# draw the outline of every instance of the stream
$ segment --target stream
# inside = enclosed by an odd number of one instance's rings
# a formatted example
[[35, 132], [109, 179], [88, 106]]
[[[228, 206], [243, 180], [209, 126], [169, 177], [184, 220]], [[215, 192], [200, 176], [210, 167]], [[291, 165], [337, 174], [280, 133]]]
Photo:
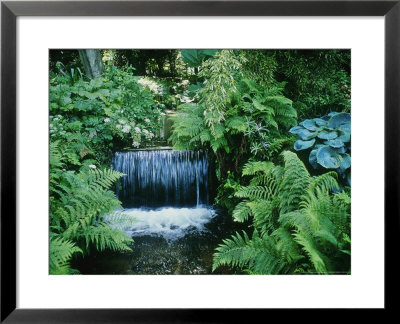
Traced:
[[112, 168], [125, 174], [115, 192], [123, 206], [122, 213], [126, 221], [122, 229], [133, 238], [132, 252], [115, 252], [111, 251], [99, 252], [75, 260], [74, 266], [83, 274], [227, 274], [232, 272], [227, 268], [219, 268], [217, 272], [212, 272], [212, 256], [217, 246], [234, 232], [232, 218], [222, 210], [216, 209], [209, 204], [209, 165], [206, 154], [201, 151], [174, 151], [166, 150], [150, 150], [119, 152], [115, 153], [112, 163]]

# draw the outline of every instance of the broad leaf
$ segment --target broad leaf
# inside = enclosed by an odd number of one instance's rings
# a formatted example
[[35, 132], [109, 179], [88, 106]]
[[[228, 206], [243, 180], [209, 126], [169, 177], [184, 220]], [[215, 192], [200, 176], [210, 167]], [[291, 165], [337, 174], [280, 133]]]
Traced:
[[294, 144], [294, 149], [297, 151], [304, 150], [309, 148], [314, 145], [315, 141], [315, 139], [310, 140], [306, 141], [301, 140], [297, 140]]
[[339, 128], [340, 125], [345, 124], [349, 124], [351, 119], [350, 114], [348, 113], [337, 113], [331, 117], [328, 123], [328, 127], [333, 128]]
[[334, 139], [332, 140], [328, 140], [326, 143], [330, 146], [334, 148], [340, 148], [344, 146], [344, 143], [339, 139]]
[[338, 135], [336, 131], [322, 130], [322, 131], [318, 133], [318, 138], [328, 140], [334, 139], [338, 137]]
[[300, 125], [307, 129], [311, 131], [316, 131], [318, 128], [315, 123], [314, 120], [307, 119], [309, 120], [305, 120], [298, 125]]
[[331, 169], [335, 169], [339, 167], [340, 166], [342, 161], [342, 157], [337, 153], [337, 151], [329, 146], [323, 146], [318, 150], [317, 155], [317, 160], [318, 164], [319, 164], [325, 168]]

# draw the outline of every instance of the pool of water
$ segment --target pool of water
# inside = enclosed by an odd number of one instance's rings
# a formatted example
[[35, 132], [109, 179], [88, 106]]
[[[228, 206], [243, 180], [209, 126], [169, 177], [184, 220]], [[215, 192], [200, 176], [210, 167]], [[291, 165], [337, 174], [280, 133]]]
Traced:
[[123, 210], [123, 213], [136, 221], [123, 229], [133, 238], [132, 252], [117, 252], [107, 251], [90, 255], [82, 259], [76, 259], [73, 263], [73, 267], [77, 268], [82, 274], [165, 274], [192, 274], [196, 275], [205, 274], [231, 274], [231, 270], [227, 268], [220, 268], [212, 273], [212, 258], [216, 247], [226, 238], [233, 234], [236, 227], [231, 218], [221, 210], [217, 210], [208, 206], [202, 206], [191, 208], [181, 208], [165, 207], [157, 209], [136, 208]]

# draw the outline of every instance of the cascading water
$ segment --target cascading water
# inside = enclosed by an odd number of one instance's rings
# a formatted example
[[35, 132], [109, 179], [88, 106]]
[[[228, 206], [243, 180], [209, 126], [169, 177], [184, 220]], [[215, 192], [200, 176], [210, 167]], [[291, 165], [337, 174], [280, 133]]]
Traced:
[[199, 151], [148, 150], [150, 151], [141, 151], [117, 152], [112, 162], [112, 168], [127, 175], [122, 178], [121, 188], [117, 188], [117, 196], [122, 202], [125, 209], [123, 213], [134, 220], [131, 226], [125, 230], [132, 236], [145, 235], [160, 235], [169, 239], [176, 239], [182, 237], [190, 230], [202, 231], [206, 223], [215, 216], [214, 210], [208, 206], [208, 176], [209, 166], [206, 153]]
[[123, 202], [124, 207], [163, 207], [161, 206], [188, 207], [199, 206], [203, 204], [208, 205], [208, 172], [209, 166], [206, 154], [200, 151], [183, 151], [161, 150], [154, 150], [150, 151], [141, 151], [119, 152], [116, 153], [113, 160], [113, 168], [118, 171], [127, 175], [122, 179], [122, 190], [117, 189], [118, 198]]

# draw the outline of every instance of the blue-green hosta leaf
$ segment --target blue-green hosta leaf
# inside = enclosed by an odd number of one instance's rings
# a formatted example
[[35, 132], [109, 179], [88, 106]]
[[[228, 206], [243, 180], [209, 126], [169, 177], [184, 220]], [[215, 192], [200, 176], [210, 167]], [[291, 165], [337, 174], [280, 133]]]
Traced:
[[294, 148], [297, 152], [298, 151], [302, 150], [307, 149], [314, 145], [315, 141], [315, 139], [310, 139], [312, 140], [305, 141], [301, 140], [297, 140], [294, 144]]
[[327, 126], [327, 121], [321, 118], [314, 118], [313, 121], [314, 119], [315, 124], [321, 127]]
[[347, 122], [342, 124], [337, 128], [340, 130], [344, 132], [345, 132], [351, 133], [351, 123], [349, 122]]
[[336, 131], [322, 130], [322, 131], [318, 133], [318, 138], [328, 140], [334, 139], [338, 137], [338, 135]]
[[347, 147], [343, 146], [337, 149], [338, 154], [339, 153], [342, 154], [346, 152], [346, 148]]
[[314, 120], [307, 119], [309, 120], [305, 120], [298, 125], [300, 125], [309, 130], [310, 131], [316, 131], [318, 128], [315, 123]]
[[318, 164], [319, 164], [325, 168], [331, 169], [335, 169], [340, 167], [342, 161], [342, 157], [337, 153], [337, 151], [329, 146], [323, 146], [318, 150], [317, 155], [317, 160]]
[[346, 154], [342, 154], [342, 162], [340, 166], [340, 170], [343, 171], [351, 167], [351, 157], [350, 155], [345, 153]]
[[337, 138], [337, 139], [342, 141], [343, 142], [348, 143], [346, 142], [350, 142], [351, 137], [351, 133], [346, 131], [340, 130], [339, 133], [340, 134]]
[[318, 167], [317, 160], [317, 155], [318, 149], [313, 149], [310, 153], [309, 158], [309, 162], [314, 169], [316, 169]]
[[297, 135], [299, 136], [301, 140], [306, 141], [311, 140], [309, 139], [315, 138], [317, 134], [316, 132], [312, 132], [308, 130], [303, 128], [302, 130], [297, 131]]
[[329, 140], [328, 139], [327, 144], [330, 146], [337, 149], [343, 147], [344, 145], [344, 143], [339, 139], [332, 139], [334, 140]]
[[331, 117], [328, 123], [328, 127], [336, 129], [337, 128], [341, 125], [344, 124], [350, 123], [351, 119], [351, 115], [348, 113], [337, 113]]
[[304, 130], [304, 127], [300, 126], [296, 126], [294, 127], [293, 127], [288, 131], [293, 134], [298, 134], [298, 132]]

